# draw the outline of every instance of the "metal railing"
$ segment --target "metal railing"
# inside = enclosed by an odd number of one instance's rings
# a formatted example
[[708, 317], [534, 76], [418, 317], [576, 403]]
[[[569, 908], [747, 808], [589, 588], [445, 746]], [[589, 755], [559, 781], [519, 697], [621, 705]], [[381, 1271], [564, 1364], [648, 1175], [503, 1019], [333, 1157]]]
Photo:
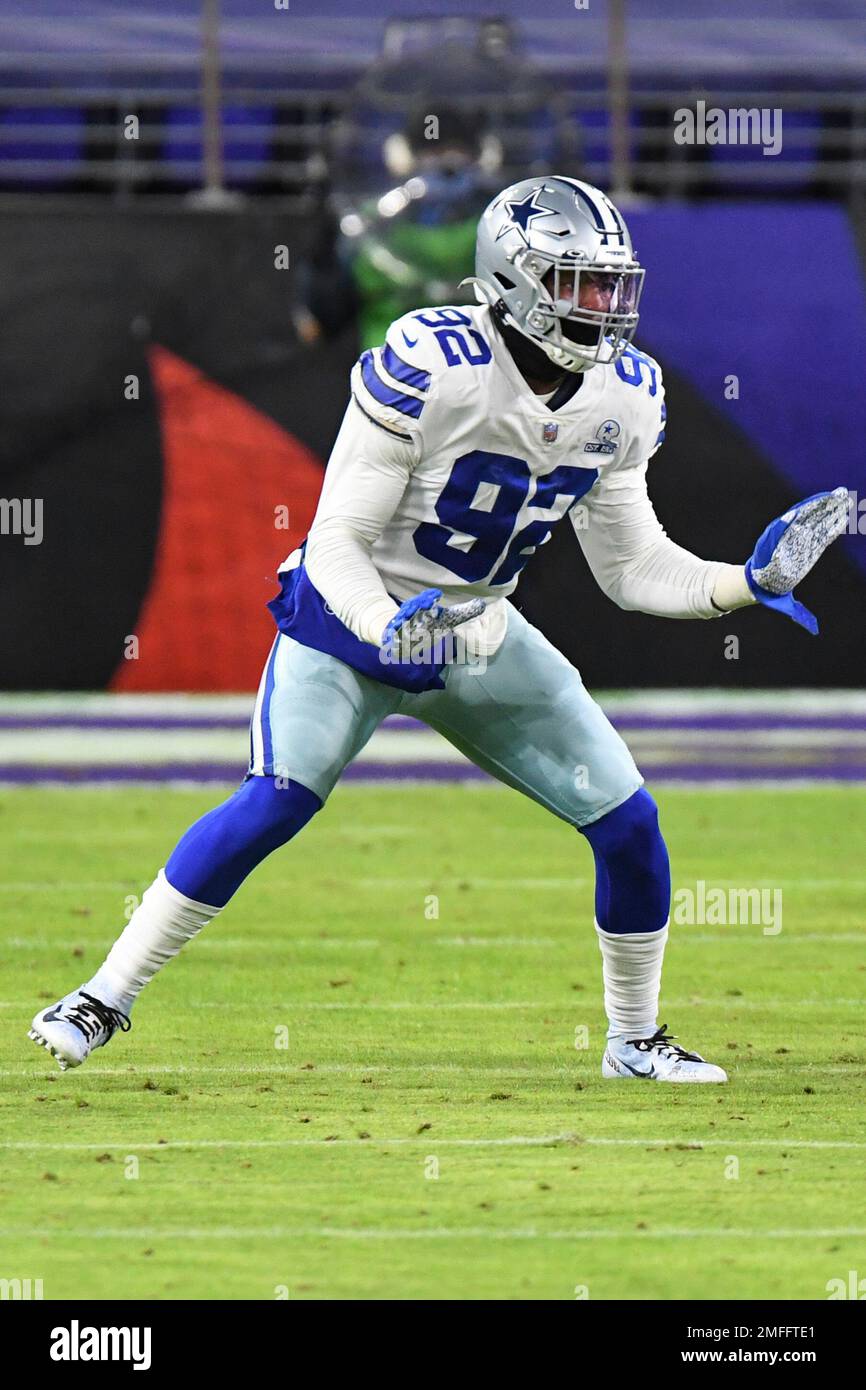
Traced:
[[[353, 133], [351, 143], [375, 167], [375, 130], [366, 131], [357, 105], [365, 98], [346, 73], [341, 79], [320, 78], [315, 86], [294, 85], [291, 73], [257, 54], [241, 72], [235, 59], [219, 64], [219, 0], [202, 0], [201, 62], [140, 55], [134, 68], [112, 67], [103, 55], [16, 55], [0, 60], [0, 193], [6, 198], [35, 193], [129, 201], [177, 198], [204, 190], [217, 204], [226, 189], [302, 212], [316, 206], [330, 178], [340, 179], [338, 131]], [[783, 90], [737, 85], [706, 91], [687, 84], [661, 91], [628, 80], [624, 24], [611, 23], [606, 67], [577, 83], [573, 76], [532, 73], [525, 92], [483, 97], [448, 95], [448, 105], [470, 108], [480, 127], [502, 137], [504, 181], [557, 166], [622, 194], [635, 193], [653, 198], [706, 197], [751, 190], [772, 196], [794, 192], [827, 193], [853, 201], [866, 201], [866, 92]], [[759, 146], [736, 150], [676, 143], [673, 114], [702, 100], [710, 107], [782, 110], [783, 147], [777, 157], [767, 157]], [[400, 101], [383, 99], [379, 116], [399, 112]], [[610, 0], [610, 16], [622, 15], [621, 0]], [[546, 143], [539, 137], [538, 122], [548, 120]], [[138, 122], [131, 136], [129, 117]], [[811, 126], [799, 122], [811, 114]]]
[[[738, 150], [736, 160], [721, 146], [678, 145], [674, 140], [673, 111], [694, 106], [698, 93], [632, 93], [625, 134], [626, 148], [615, 158], [600, 99], [578, 94], [569, 99], [569, 112], [555, 111], [558, 145], [571, 145], [566, 172], [579, 172], [600, 186], [630, 187], [659, 198], [751, 188], [769, 193], [827, 185], [842, 198], [866, 195], [866, 95], [805, 97], [797, 92], [699, 93], [708, 105], [721, 108], [766, 107], [782, 110], [783, 147], [779, 157], [766, 157], [759, 146]], [[190, 192], [205, 185], [203, 123], [183, 112], [195, 107], [195, 95], [187, 91], [81, 94], [56, 87], [49, 95], [25, 90], [0, 93], [0, 189], [5, 193], [51, 191], [104, 193], [119, 199]], [[352, 119], [342, 95], [322, 90], [285, 95], [285, 91], [224, 91], [220, 181], [235, 189], [251, 185], [249, 197], [281, 197], [300, 208], [314, 201], [331, 165], [330, 148], [336, 118]], [[537, 133], [509, 125], [505, 178], [540, 171], [524, 163], [538, 142]], [[506, 102], [486, 103], [484, 122], [495, 134], [503, 118], [515, 115]], [[784, 124], [795, 113], [815, 112], [814, 128]], [[127, 138], [129, 116], [139, 119], [135, 138]], [[235, 124], [231, 115], [246, 111], [251, 119]], [[263, 109], [272, 112], [271, 119], [260, 119]]]

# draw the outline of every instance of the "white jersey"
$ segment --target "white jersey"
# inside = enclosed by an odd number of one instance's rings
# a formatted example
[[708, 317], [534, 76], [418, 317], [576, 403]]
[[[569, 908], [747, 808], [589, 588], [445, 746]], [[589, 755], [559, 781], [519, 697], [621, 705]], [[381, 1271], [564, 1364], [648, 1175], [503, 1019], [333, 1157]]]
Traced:
[[384, 347], [364, 354], [352, 373], [352, 397], [369, 418], [413, 442], [417, 460], [401, 502], [371, 554], [380, 573], [408, 594], [430, 586], [492, 600], [510, 595], [527, 560], [603, 474], [645, 462], [658, 446], [663, 429], [664, 393], [657, 364], [633, 351], [615, 366], [600, 366], [566, 383], [579, 388], [557, 410], [534, 394], [520, 374], [486, 307], [421, 310], [391, 324]]
[[[721, 565], [700, 560], [667, 539], [646, 493], [646, 465], [664, 437], [665, 411], [661, 372], [655, 360], [630, 347], [619, 361], [571, 377], [546, 400], [533, 393], [518, 369], [486, 306], [422, 309], [394, 321], [383, 346], [364, 352], [351, 375], [352, 399], [327, 469], [324, 488], [305, 554], [306, 572], [327, 606], [358, 639], [376, 644], [401, 601], [429, 587], [441, 588], [446, 604], [479, 595], [489, 606], [472, 626], [480, 649], [494, 651], [505, 633], [507, 603], [524, 565], [568, 514], [598, 583], [621, 605], [681, 617], [714, 615], [710, 597]], [[298, 565], [297, 551], [285, 564]]]

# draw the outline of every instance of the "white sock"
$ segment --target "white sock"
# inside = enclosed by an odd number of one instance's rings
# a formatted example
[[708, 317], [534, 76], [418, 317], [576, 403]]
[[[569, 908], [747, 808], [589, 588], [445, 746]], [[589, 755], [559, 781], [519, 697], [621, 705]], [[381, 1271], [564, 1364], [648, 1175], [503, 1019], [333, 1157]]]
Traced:
[[656, 1030], [663, 956], [668, 934], [667, 924], [660, 931], [641, 933], [607, 933], [595, 923], [603, 962], [604, 1002], [609, 1024], [608, 1037], [625, 1034], [628, 1038], [650, 1037]]
[[142, 900], [126, 927], [111, 949], [103, 965], [83, 989], [126, 1014], [141, 990], [168, 961], [178, 954], [182, 946], [216, 915], [221, 909], [199, 903], [185, 896], [170, 885], [162, 868], [156, 879], [143, 895]]

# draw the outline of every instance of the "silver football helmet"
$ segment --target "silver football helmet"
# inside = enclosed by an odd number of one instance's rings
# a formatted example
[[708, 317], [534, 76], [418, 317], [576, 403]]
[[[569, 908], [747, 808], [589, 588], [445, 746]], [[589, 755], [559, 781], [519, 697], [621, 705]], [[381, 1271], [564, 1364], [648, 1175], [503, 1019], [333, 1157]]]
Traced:
[[474, 283], [477, 301], [491, 305], [503, 301], [507, 320], [563, 370], [579, 373], [599, 364], [616, 362], [633, 338], [638, 321], [638, 306], [644, 273], [634, 255], [628, 229], [618, 210], [604, 193], [590, 185], [568, 177], [552, 176], [525, 179], [507, 188], [492, 201], [480, 219], [477, 236], [475, 275], [467, 283]]

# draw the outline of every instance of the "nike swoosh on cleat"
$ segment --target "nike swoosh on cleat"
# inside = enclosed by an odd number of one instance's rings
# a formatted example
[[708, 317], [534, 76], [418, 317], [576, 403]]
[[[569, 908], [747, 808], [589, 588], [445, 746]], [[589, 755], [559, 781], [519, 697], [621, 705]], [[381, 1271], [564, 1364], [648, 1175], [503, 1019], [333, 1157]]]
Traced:
[[413, 340], [408, 337], [404, 330], [402, 334], [406, 343], [410, 348], [418, 344], [418, 339]]
[[56, 1005], [50, 1012], [43, 1013], [43, 1021], [57, 1021], [60, 1017], [60, 1005]]
[[617, 1062], [628, 1069], [632, 1074], [640, 1079], [656, 1079], [656, 1072], [654, 1066], [647, 1072], [643, 1072], [636, 1069], [622, 1058], [616, 1058]]

